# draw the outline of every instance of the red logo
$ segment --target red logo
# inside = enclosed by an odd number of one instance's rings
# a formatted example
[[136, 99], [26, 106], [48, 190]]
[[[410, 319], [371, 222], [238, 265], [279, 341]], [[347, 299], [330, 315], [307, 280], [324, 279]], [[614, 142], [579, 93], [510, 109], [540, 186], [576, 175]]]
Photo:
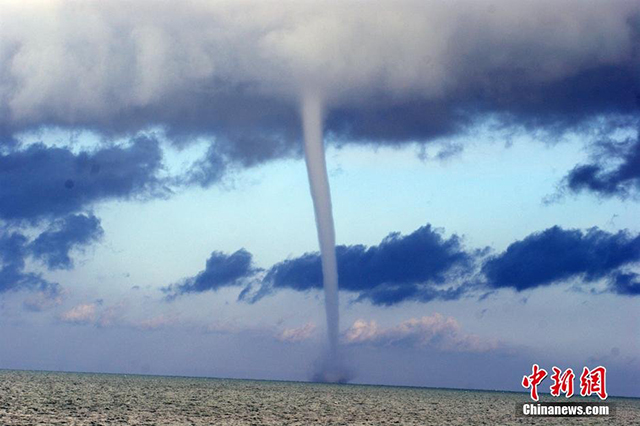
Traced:
[[[596, 394], [601, 400], [605, 400], [608, 396], [606, 390], [606, 368], [602, 366], [595, 367], [591, 370], [585, 366], [580, 377], [580, 395], [584, 397]], [[564, 372], [559, 368], [553, 365], [552, 369], [553, 373], [550, 377], [553, 382], [550, 387], [550, 394], [556, 398], [563, 393], [567, 399], [574, 395], [574, 383], [575, 375], [572, 369], [568, 368]], [[537, 363], [532, 365], [532, 374], [523, 377], [522, 382], [523, 387], [530, 390], [531, 399], [535, 401], [539, 401], [538, 391], [538, 387], [547, 376], [547, 371], [539, 367]]]
[[531, 388], [531, 397], [534, 401], [538, 401], [538, 396], [537, 387], [542, 381], [546, 377], [547, 373], [545, 369], [540, 369], [537, 364], [533, 364], [532, 370], [532, 374], [529, 376], [524, 376], [522, 382], [522, 386], [526, 388]]
[[601, 400], [605, 400], [608, 396], [606, 390], [606, 367], [600, 366], [590, 370], [585, 366], [580, 377], [581, 396], [590, 396], [595, 393]]
[[574, 381], [575, 375], [572, 369], [568, 368], [564, 373], [558, 367], [554, 366], [552, 369], [554, 373], [550, 376], [553, 383], [550, 388], [550, 394], [556, 397], [560, 395], [560, 393], [564, 393], [566, 398], [570, 398], [574, 392]]

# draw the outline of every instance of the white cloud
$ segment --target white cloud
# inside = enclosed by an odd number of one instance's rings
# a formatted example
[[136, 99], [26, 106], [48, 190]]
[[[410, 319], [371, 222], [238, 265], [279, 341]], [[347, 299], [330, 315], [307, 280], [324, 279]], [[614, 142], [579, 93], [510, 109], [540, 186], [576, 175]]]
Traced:
[[445, 317], [437, 312], [429, 316], [408, 319], [395, 326], [387, 328], [379, 327], [375, 321], [367, 321], [359, 319], [344, 333], [343, 338], [347, 344], [366, 344], [386, 346], [400, 345], [418, 347], [428, 347], [443, 351], [462, 352], [485, 352], [495, 350], [501, 347], [498, 341], [489, 339], [484, 339], [476, 335], [464, 333], [459, 324], [453, 317]]
[[74, 307], [69, 310], [62, 313], [59, 317], [61, 321], [66, 322], [78, 324], [93, 324], [97, 319], [97, 305], [93, 303], [88, 304], [81, 304]]
[[94, 303], [86, 303], [80, 304], [60, 314], [59, 319], [64, 322], [85, 325], [93, 325], [99, 327], [107, 327], [117, 325], [122, 325], [124, 321], [123, 317], [126, 304], [122, 301], [116, 304], [104, 307], [102, 301], [98, 301]]
[[135, 321], [131, 325], [137, 328], [144, 330], [153, 330], [163, 328], [177, 324], [179, 322], [179, 318], [175, 315], [167, 315], [161, 314], [151, 318]]
[[314, 323], [310, 322], [300, 327], [294, 328], [287, 328], [276, 334], [277, 339], [283, 342], [288, 342], [292, 343], [299, 342], [307, 340], [311, 338], [315, 335], [316, 327]]

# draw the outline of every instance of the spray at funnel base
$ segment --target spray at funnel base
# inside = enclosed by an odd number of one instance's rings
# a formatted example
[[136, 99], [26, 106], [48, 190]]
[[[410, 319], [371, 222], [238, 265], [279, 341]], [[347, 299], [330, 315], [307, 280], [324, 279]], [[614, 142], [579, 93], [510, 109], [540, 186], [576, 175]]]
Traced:
[[310, 187], [314, 208], [321, 256], [329, 345], [328, 364], [322, 374], [332, 378], [338, 374], [338, 339], [339, 321], [338, 298], [338, 282], [337, 265], [335, 249], [335, 235], [332, 211], [330, 191], [326, 166], [322, 132], [322, 101], [317, 95], [307, 94], [303, 97], [302, 106], [302, 116], [304, 139], [305, 157]]

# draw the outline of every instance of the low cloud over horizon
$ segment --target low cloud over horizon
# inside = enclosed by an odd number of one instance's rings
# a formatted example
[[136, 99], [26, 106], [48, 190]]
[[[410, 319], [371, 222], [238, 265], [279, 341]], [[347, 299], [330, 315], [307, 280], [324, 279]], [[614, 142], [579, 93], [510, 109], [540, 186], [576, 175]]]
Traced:
[[407, 346], [421, 348], [432, 348], [445, 352], [487, 352], [499, 350], [502, 344], [494, 339], [483, 339], [478, 336], [462, 332], [460, 324], [453, 317], [445, 317], [438, 313], [418, 318], [413, 318], [400, 322], [398, 325], [386, 328], [381, 327], [373, 320], [369, 322], [361, 319], [356, 320], [344, 333], [344, 341], [348, 344], [355, 344], [391, 346]]

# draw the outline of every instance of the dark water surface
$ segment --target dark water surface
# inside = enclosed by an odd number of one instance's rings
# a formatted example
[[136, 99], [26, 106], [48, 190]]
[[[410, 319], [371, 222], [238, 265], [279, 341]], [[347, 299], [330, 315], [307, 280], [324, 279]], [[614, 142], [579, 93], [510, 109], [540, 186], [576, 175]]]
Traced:
[[616, 403], [616, 416], [602, 419], [520, 418], [515, 416], [515, 403], [527, 401], [527, 395], [515, 393], [350, 385], [333, 385], [306, 383], [149, 376], [18, 371], [0, 370], [0, 425], [311, 425], [316, 424], [339, 425], [471, 425], [475, 424], [498, 425], [525, 424], [556, 425], [575, 424], [584, 425], [599, 424], [640, 425], [640, 399], [613, 398], [607, 401]]

